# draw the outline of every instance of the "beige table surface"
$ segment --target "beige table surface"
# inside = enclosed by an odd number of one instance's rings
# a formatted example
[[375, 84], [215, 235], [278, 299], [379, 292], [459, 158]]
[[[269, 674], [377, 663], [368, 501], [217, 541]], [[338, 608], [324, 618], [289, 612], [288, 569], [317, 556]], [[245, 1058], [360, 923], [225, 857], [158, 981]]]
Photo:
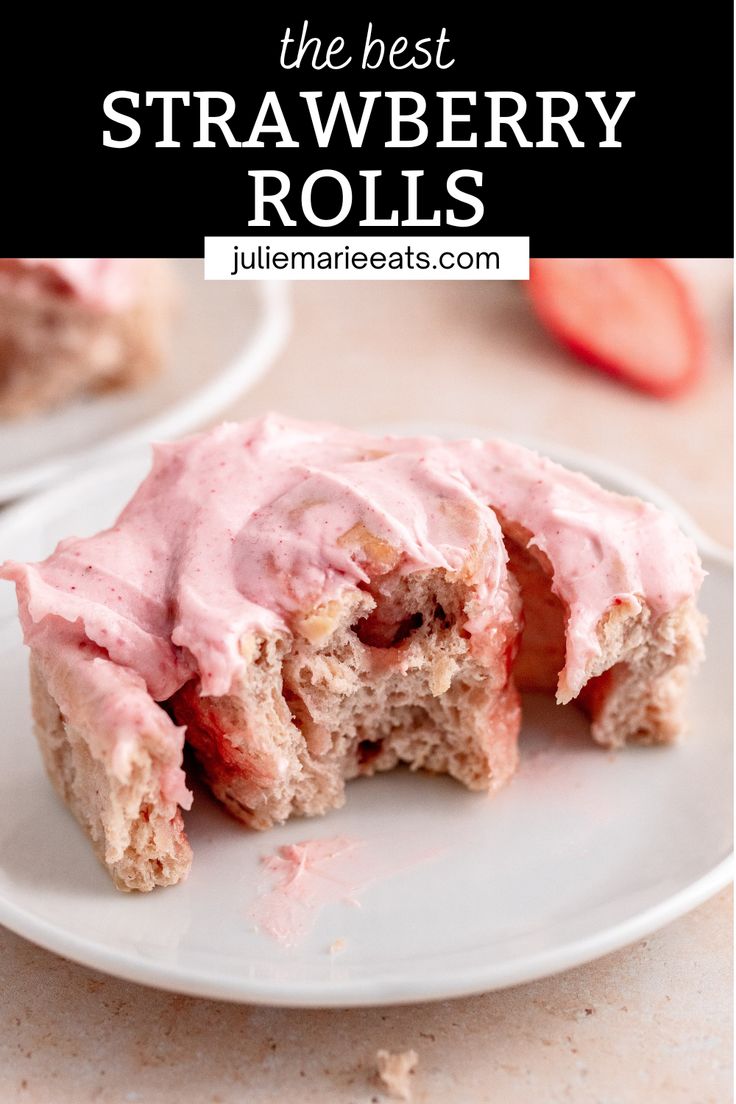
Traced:
[[[270, 1010], [170, 995], [113, 979], [57, 958], [0, 928], [0, 1104], [7, 1102], [170, 1102], [362, 1104], [386, 1100], [373, 1078], [375, 1049], [416, 1049], [420, 1059], [413, 1087], [414, 1101], [466, 1104], [678, 1102], [697, 1104], [731, 1101], [731, 893], [726, 891], [691, 914], [630, 948], [560, 976], [506, 991], [421, 1006], [340, 1011]], [[471, 422], [488, 429], [536, 435], [618, 461], [657, 482], [683, 503], [711, 537], [731, 543], [731, 263], [689, 262], [687, 269], [708, 320], [711, 338], [707, 377], [692, 395], [670, 404], [647, 400], [571, 362], [533, 325], [518, 287], [484, 284], [306, 284], [294, 287], [295, 324], [291, 343], [264, 381], [231, 411], [234, 417], [270, 409], [352, 423], [403, 420]]]

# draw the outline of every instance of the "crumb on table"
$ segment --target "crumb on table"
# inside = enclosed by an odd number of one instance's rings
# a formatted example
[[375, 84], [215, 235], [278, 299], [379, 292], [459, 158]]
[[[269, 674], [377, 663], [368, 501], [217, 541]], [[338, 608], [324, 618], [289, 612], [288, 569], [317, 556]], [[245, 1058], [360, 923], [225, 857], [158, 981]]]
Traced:
[[410, 1078], [414, 1073], [418, 1064], [418, 1054], [412, 1049], [394, 1054], [384, 1049], [379, 1049], [376, 1053], [376, 1064], [378, 1077], [387, 1094], [396, 1099], [411, 1101], [411, 1089]]

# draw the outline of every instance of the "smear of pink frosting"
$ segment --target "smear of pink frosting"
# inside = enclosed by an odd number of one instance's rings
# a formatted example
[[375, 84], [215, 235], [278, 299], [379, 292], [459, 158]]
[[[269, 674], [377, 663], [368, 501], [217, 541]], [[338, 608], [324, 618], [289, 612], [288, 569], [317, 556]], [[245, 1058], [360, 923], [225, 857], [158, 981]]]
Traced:
[[0, 292], [10, 290], [26, 298], [34, 298], [41, 294], [50, 294], [72, 299], [92, 309], [110, 311], [122, 310], [134, 300], [137, 284], [137, 272], [140, 262], [134, 259], [121, 258], [0, 258]]
[[318, 838], [281, 846], [273, 853], [261, 858], [265, 877], [248, 915], [255, 927], [288, 948], [299, 944], [311, 931], [318, 916], [325, 907], [340, 901], [358, 905], [358, 895], [376, 881], [398, 874], [412, 865], [443, 853], [438, 850], [425, 850], [399, 859], [388, 843], [379, 849], [375, 843], [342, 836]]

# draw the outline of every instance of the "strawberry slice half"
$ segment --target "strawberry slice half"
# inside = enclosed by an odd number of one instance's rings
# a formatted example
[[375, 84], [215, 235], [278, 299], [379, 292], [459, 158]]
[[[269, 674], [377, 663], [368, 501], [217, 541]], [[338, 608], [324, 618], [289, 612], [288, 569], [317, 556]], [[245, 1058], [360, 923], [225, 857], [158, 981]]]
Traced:
[[655, 396], [670, 397], [683, 392], [701, 374], [704, 340], [702, 325], [686, 286], [670, 264], [663, 260], [648, 258], [576, 259], [532, 259], [528, 291], [534, 308], [545, 327], [581, 359]]

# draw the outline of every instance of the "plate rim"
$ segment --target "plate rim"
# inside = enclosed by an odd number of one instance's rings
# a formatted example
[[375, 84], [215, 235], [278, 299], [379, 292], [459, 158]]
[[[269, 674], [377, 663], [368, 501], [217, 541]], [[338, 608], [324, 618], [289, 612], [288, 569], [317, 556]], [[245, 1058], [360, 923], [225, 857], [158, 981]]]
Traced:
[[[398, 972], [378, 978], [361, 978], [300, 981], [265, 981], [157, 962], [94, 943], [14, 905], [0, 890], [0, 923], [18, 935], [82, 965], [140, 984], [193, 996], [278, 1007], [308, 1008], [359, 1007], [448, 999], [496, 990], [554, 975], [620, 949], [653, 932], [697, 907], [727, 886], [734, 878], [734, 850], [694, 881], [646, 909], [594, 933], [530, 955], [518, 955], [507, 962], [489, 967], [486, 971], [479, 967], [444, 968], [439, 975], [428, 974], [425, 978], [407, 978]], [[678, 521], [695, 539], [701, 554], [733, 572], [733, 554], [703, 533], [687, 512], [656, 486], [625, 467], [576, 450], [529, 438], [525, 441], [557, 460], [580, 465], [582, 470], [617, 483], [675, 513]], [[79, 472], [31, 498], [8, 507], [0, 517], [0, 537], [29, 522], [50, 503], [58, 508], [60, 497], [76, 497], [89, 482], [98, 486], [102, 477], [120, 474], [144, 457], [142, 449], [116, 457], [107, 457], [103, 470]]]
[[656, 931], [702, 904], [733, 882], [733, 851], [706, 874], [656, 905], [598, 933], [528, 956], [518, 956], [500, 968], [497, 964], [486, 972], [470, 966], [452, 971], [445, 970], [439, 982], [431, 974], [425, 979], [408, 982], [400, 975], [371, 978], [334, 979], [305, 982], [272, 982], [221, 975], [215, 980], [207, 970], [182, 969], [148, 959], [135, 958], [60, 930], [0, 898], [0, 923], [22, 938], [82, 965], [122, 979], [169, 992], [217, 1000], [287, 1008], [341, 1008], [408, 1004], [451, 999], [500, 990], [553, 976], [598, 959], [623, 948]]
[[7, 474], [0, 473], [0, 504], [10, 503], [25, 495], [37, 492], [73, 477], [89, 464], [105, 462], [153, 439], [167, 440], [194, 430], [225, 409], [228, 403], [255, 386], [284, 346], [291, 330], [292, 316], [288, 285], [280, 281], [253, 281], [258, 308], [254, 329], [246, 342], [214, 378], [163, 411], [144, 418], [136, 424], [101, 443], [48, 458]]

